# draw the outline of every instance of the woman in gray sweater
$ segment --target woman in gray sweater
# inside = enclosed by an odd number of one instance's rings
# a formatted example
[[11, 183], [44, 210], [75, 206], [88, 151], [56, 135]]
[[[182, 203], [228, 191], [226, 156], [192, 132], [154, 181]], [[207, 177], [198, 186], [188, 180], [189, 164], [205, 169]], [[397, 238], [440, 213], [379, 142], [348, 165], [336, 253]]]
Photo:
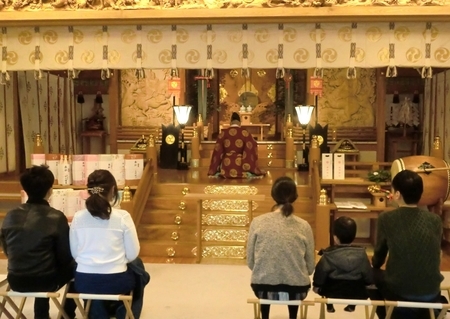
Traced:
[[[257, 217], [251, 222], [247, 246], [247, 264], [252, 271], [251, 286], [256, 296], [261, 299], [286, 300], [301, 300], [305, 299], [310, 288], [310, 276], [313, 272], [315, 267], [313, 233], [310, 225], [304, 220], [293, 214], [293, 203], [298, 197], [296, 183], [290, 177], [280, 177], [274, 182], [271, 193], [272, 197], [276, 203], [270, 212]], [[261, 305], [261, 311], [262, 319], [269, 319], [270, 305]], [[289, 319], [297, 319], [298, 306], [289, 306]]]

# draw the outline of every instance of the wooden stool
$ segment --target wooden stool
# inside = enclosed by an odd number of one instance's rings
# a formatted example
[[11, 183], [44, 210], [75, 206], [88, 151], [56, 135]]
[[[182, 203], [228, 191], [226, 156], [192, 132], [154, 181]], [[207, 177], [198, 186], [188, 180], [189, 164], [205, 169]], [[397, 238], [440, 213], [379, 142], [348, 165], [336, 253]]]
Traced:
[[107, 132], [103, 130], [91, 130], [89, 131], [84, 131], [79, 135], [82, 137], [83, 141], [83, 153], [86, 154], [91, 154], [91, 138], [100, 138], [101, 144], [101, 153], [104, 154], [106, 153], [106, 142]]
[[[385, 305], [384, 301], [371, 300], [349, 299], [344, 299], [324, 298], [316, 298], [314, 303], [320, 303], [320, 312], [319, 319], [325, 319], [325, 304], [342, 304], [359, 305], [363, 305], [365, 308], [365, 315], [366, 319], [372, 319], [375, 317], [375, 313], [377, 306], [383, 306]], [[369, 306], [372, 306], [372, 310], [369, 316]]]
[[[4, 298], [3, 297], [0, 303], [0, 316], [1, 318], [2, 314], [5, 314], [6, 317], [10, 319], [12, 319], [15, 317], [5, 308], [7, 300]], [[6, 274], [1, 274], [0, 277], [0, 287], [7, 286], [6, 290], [8, 291], [10, 290], [9, 287]], [[17, 311], [17, 309], [19, 308], [13, 309], [16, 313]], [[25, 319], [26, 319], [24, 315], [20, 316]]]
[[[59, 315], [59, 319], [61, 316], [66, 319], [70, 319], [68, 315], [65, 312], [61, 304], [58, 300], [60, 294], [56, 292], [18, 292], [10, 290], [0, 292], [0, 296], [6, 301], [16, 313], [15, 318], [27, 318], [22, 314], [23, 310], [27, 297], [34, 298], [47, 298], [51, 299], [57, 308]], [[18, 307], [11, 298], [16, 297], [22, 298]], [[4, 307], [2, 301], [2, 311], [6, 310]]]
[[436, 318], [434, 310], [440, 310], [437, 318], [442, 319], [446, 317], [447, 312], [450, 308], [450, 304], [435, 303], [429, 302], [418, 302], [396, 301], [391, 301], [385, 300], [386, 312], [386, 319], [390, 319], [392, 315], [393, 311], [395, 307], [414, 308], [420, 308], [429, 310], [430, 318], [435, 319]]
[[[122, 301], [125, 307], [126, 311], [126, 316], [125, 318], [129, 319], [133, 319], [135, 318], [132, 312], [131, 306], [132, 300], [132, 293], [129, 295], [120, 295], [98, 294], [74, 293], [67, 293], [68, 289], [68, 284], [66, 287], [66, 293], [64, 294], [62, 304], [64, 304], [67, 298], [74, 299], [78, 309], [83, 317], [81, 318], [87, 319], [92, 300], [113, 301]], [[81, 300], [87, 300], [85, 306], [82, 305]], [[61, 313], [58, 313], [57, 319], [61, 319]]]
[[315, 301], [299, 300], [277, 300], [261, 299], [251, 298], [247, 299], [247, 303], [253, 304], [254, 314], [254, 319], [261, 319], [260, 305], [264, 304], [267, 305], [290, 305], [299, 306], [300, 314], [299, 319], [306, 319], [307, 317], [308, 306], [313, 306]]

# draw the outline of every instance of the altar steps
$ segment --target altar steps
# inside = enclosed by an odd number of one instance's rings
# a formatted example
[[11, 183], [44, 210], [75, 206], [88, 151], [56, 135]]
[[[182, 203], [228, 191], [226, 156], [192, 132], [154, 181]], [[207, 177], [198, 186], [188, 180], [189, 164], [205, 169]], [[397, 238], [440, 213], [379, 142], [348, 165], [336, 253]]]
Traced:
[[[201, 245], [202, 263], [222, 263], [227, 260], [233, 262], [238, 261], [245, 262], [246, 252], [246, 243], [250, 223], [252, 218], [271, 211], [274, 204], [271, 194], [272, 184], [277, 177], [287, 175], [298, 181], [298, 189], [299, 197], [294, 205], [295, 214], [308, 221], [314, 229], [314, 209], [311, 197], [311, 187], [303, 184], [307, 178], [304, 174], [291, 170], [283, 170], [273, 171], [263, 179], [247, 180], [228, 180], [207, 178], [205, 170], [200, 170], [199, 175], [192, 177], [197, 172], [190, 170], [185, 172], [165, 170], [159, 170], [137, 229], [141, 245], [141, 256], [145, 259], [159, 260], [163, 262], [177, 262], [195, 261], [197, 257], [198, 235], [198, 205], [197, 200], [183, 198], [185, 194], [228, 193], [248, 194], [248, 199], [252, 200], [252, 194], [265, 195], [265, 201], [253, 202], [251, 216], [247, 200], [215, 200], [203, 201], [201, 234], [202, 238]], [[176, 184], [175, 180], [181, 181]]]
[[0, 180], [0, 220], [2, 220], [8, 211], [18, 206], [21, 202], [21, 198], [20, 193], [21, 189], [22, 189], [17, 176], [17, 180]]

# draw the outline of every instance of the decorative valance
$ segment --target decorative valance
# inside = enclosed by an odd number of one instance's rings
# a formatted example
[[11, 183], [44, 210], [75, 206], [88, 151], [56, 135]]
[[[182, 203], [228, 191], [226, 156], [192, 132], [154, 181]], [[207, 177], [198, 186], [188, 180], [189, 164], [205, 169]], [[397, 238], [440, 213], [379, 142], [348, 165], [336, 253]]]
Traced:
[[75, 70], [95, 69], [102, 70], [102, 77], [108, 77], [111, 69], [153, 69], [170, 68], [176, 70], [180, 68], [194, 69], [271, 68], [278, 69], [277, 74], [283, 75], [284, 68], [295, 69], [316, 68], [318, 72], [323, 68], [349, 68], [348, 77], [355, 77], [358, 68], [389, 67], [388, 75], [395, 76], [395, 67], [410, 67], [419, 68], [424, 77], [431, 77], [431, 67], [450, 67], [450, 23], [444, 22], [390, 22], [363, 22], [359, 23], [312, 23], [168, 25], [53, 26], [27, 27], [2, 27], [0, 32], [1, 78], [6, 81], [9, 71], [34, 70], [36, 78], [40, 77], [40, 70], [67, 70], [76, 75]]

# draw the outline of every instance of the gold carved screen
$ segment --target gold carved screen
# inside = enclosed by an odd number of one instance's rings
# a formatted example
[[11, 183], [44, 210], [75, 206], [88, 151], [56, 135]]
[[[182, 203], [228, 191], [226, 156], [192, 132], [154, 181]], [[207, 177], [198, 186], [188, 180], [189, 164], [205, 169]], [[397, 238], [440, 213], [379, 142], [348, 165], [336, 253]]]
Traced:
[[120, 74], [121, 101], [120, 110], [120, 125], [127, 127], [143, 127], [167, 125], [173, 122], [172, 98], [172, 94], [168, 92], [168, 80], [170, 77], [170, 69], [163, 69], [155, 70], [145, 69], [145, 78], [137, 78], [135, 74], [135, 70], [122, 70]]
[[375, 69], [356, 69], [357, 75], [355, 79], [347, 79], [347, 69], [324, 69], [323, 86], [324, 86], [323, 95], [319, 100], [319, 108], [318, 117], [319, 123], [323, 125], [327, 124], [333, 127], [347, 126], [360, 127], [372, 127], [375, 125], [376, 93], [376, 82]]
[[239, 112], [242, 106], [251, 108], [251, 122], [256, 124], [261, 123], [271, 124], [275, 123], [275, 108], [274, 103], [276, 99], [276, 82], [275, 69], [253, 69], [249, 70], [249, 76], [242, 76], [242, 69], [229, 69], [225, 70], [219, 70], [219, 76], [220, 80], [219, 89], [219, 102], [221, 107], [220, 114], [220, 121], [226, 123], [230, 121], [232, 112]]

